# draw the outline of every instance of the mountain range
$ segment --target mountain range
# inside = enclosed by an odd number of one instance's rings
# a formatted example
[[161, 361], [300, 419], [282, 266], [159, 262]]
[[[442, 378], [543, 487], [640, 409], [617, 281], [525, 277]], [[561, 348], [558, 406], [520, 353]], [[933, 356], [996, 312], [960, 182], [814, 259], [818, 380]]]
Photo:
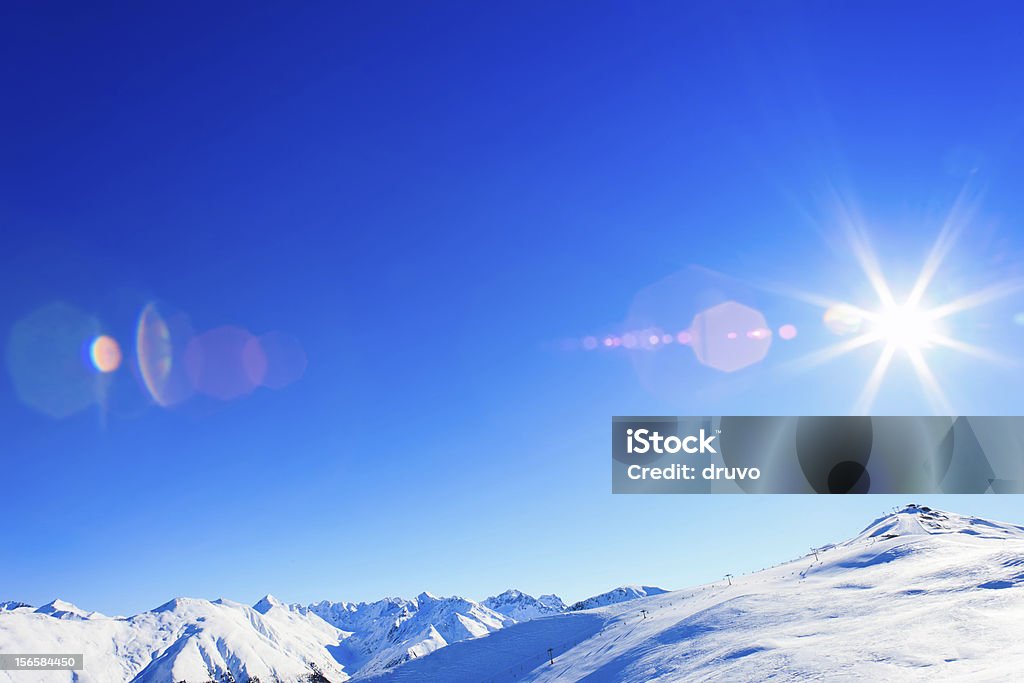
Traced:
[[389, 598], [370, 603], [322, 602], [307, 605], [287, 604], [268, 595], [252, 606], [224, 600], [175, 599], [153, 610], [129, 617], [108, 617], [58, 600], [37, 609], [19, 602], [0, 602], [0, 652], [85, 653], [85, 670], [78, 672], [0, 672], [0, 681], [130, 681], [140, 683], [228, 681], [371, 681], [378, 683], [429, 681], [571, 681], [639, 683], [645, 681], [860, 679], [867, 680], [1013, 680], [1024, 668], [1024, 527], [912, 505], [879, 517], [853, 538], [821, 546], [807, 555], [752, 573], [672, 592], [648, 586], [625, 586], [568, 606], [554, 595], [533, 597], [513, 589], [479, 602], [458, 597]]
[[74, 677], [68, 672], [43, 674], [0, 672], [0, 681], [61, 680], [146, 683], [228, 681], [340, 681], [379, 674], [456, 642], [481, 637], [517, 623], [581, 608], [584, 603], [604, 604], [636, 598], [656, 589], [626, 585], [569, 607], [554, 594], [536, 598], [514, 589], [479, 602], [460, 597], [438, 597], [425, 592], [411, 599], [387, 598], [369, 603], [323, 601], [309, 605], [288, 604], [269, 594], [251, 606], [222, 599], [212, 601], [181, 597], [132, 617], [109, 617], [58, 599], [37, 608], [18, 601], [0, 602], [0, 652], [82, 652], [87, 666]]

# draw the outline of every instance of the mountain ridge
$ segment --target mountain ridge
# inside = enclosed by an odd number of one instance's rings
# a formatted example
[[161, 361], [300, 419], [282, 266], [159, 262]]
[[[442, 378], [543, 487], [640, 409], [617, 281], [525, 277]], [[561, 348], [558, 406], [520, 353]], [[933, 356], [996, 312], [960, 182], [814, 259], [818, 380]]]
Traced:
[[[375, 675], [463, 640], [482, 637], [515, 623], [566, 611], [565, 603], [555, 595], [536, 598], [512, 588], [497, 596], [478, 602], [458, 596], [439, 597], [425, 591], [411, 599], [391, 597], [368, 603], [322, 601], [308, 605], [284, 602], [269, 593], [251, 605], [220, 598], [212, 600], [180, 596], [131, 617], [113, 617], [85, 610], [59, 597], [38, 608], [16, 601], [0, 602], [0, 614], [25, 617], [15, 641], [81, 642], [81, 650], [88, 653], [93, 674], [83, 672], [77, 680], [150, 682], [165, 681], [206, 681], [229, 675], [238, 681], [264, 678], [299, 681], [311, 676], [338, 683], [356, 675]], [[9, 621], [0, 621], [0, 648], [11, 634]], [[506, 615], [485, 605], [489, 601], [505, 609]], [[13, 680], [7, 672], [0, 672], [0, 681]], [[57, 627], [48, 620], [70, 624]]]

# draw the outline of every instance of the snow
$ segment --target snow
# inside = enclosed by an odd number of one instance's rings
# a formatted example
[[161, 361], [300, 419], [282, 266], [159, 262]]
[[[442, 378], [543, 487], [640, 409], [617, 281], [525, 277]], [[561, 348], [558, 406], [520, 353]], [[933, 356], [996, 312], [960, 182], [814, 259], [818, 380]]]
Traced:
[[[559, 597], [552, 595], [536, 597], [511, 589], [480, 602], [458, 597], [437, 597], [425, 591], [413, 599], [389, 598], [371, 603], [323, 602], [308, 607], [331, 625], [354, 634], [342, 644], [342, 658], [347, 670], [364, 677], [382, 672], [427, 655], [461, 641], [483, 637], [517, 623], [561, 613], [568, 609]], [[583, 602], [604, 605], [663, 592], [660, 588], [626, 585]]]
[[567, 609], [574, 611], [589, 609], [615, 604], [644, 597], [648, 597], [665, 593], [666, 589], [650, 586], [623, 586], [574, 604]]
[[514, 623], [510, 618], [474, 601], [459, 597], [439, 598], [425, 591], [412, 600], [388, 598], [372, 603], [331, 603], [326, 601], [310, 605], [309, 609], [334, 626], [354, 634], [343, 643], [343, 658], [349, 665], [349, 670], [358, 670], [362, 673], [383, 671], [409, 660], [422, 657], [453, 642], [485, 635]]
[[795, 679], [927, 680], [1012, 680], [1024, 665], [1024, 527], [910, 505], [876, 519], [854, 538], [825, 545], [810, 554], [762, 571], [680, 591], [627, 585], [567, 607], [559, 598], [510, 590], [481, 602], [424, 593], [412, 599], [388, 598], [371, 603], [322, 602], [307, 606], [286, 603], [268, 594], [252, 607], [231, 601], [178, 598], [130, 618], [103, 616], [58, 599], [37, 609], [17, 602], [0, 603], [0, 652], [85, 653], [84, 672], [0, 672], [0, 683], [57, 681], [158, 683], [218, 679], [227, 671], [240, 683], [253, 676], [288, 683], [301, 680], [316, 666], [332, 682], [368, 680], [377, 683], [428, 681], [570, 681], [609, 682]]
[[499, 595], [484, 600], [481, 604], [490, 609], [518, 622], [526, 621], [540, 617], [560, 613], [566, 611], [566, 606], [559, 596], [551, 595], [542, 595], [538, 599], [514, 589], [509, 589]]
[[[726, 581], [517, 624], [486, 637], [454, 644], [426, 658], [371, 678], [376, 683], [398, 683], [420, 681], [560, 681], [614, 682], [742, 680], [868, 680], [875, 681], [958, 680], [999, 681], [1016, 679], [1024, 665], [1024, 527], [910, 506], [875, 521], [858, 536], [779, 566]], [[547, 663], [550, 646], [555, 663]]]
[[34, 608], [29, 604], [18, 601], [0, 601], [0, 612], [27, 611], [32, 611]]
[[0, 614], [0, 652], [21, 652], [84, 653], [85, 669], [74, 677], [73, 672], [0, 672], [0, 681], [32, 682], [55, 681], [162, 683], [170, 681], [205, 681], [226, 671], [242, 682], [255, 675], [270, 681], [274, 675], [289, 682], [311, 672], [311, 664], [321, 669], [328, 679], [339, 683], [349, 678], [330, 655], [328, 648], [337, 644], [346, 635], [310, 614], [300, 628], [295, 621], [301, 617], [271, 610], [265, 615], [245, 605], [224, 600], [211, 601], [179, 597], [153, 610], [126, 619], [95, 616], [88, 618], [65, 618], [56, 614], [72, 611], [51, 603], [52, 612], [7, 612]]
[[36, 609], [36, 613], [48, 615], [55, 618], [62, 619], [88, 619], [105, 616], [97, 612], [88, 612], [69, 602], [59, 599], [54, 600]]
[[[309, 673], [313, 664], [331, 680], [342, 681], [355, 673], [370, 676], [427, 656], [456, 642], [480, 638], [519, 622], [562, 612], [567, 608], [558, 596], [547, 595], [537, 599], [513, 589], [481, 603], [459, 597], [438, 597], [425, 591], [413, 599], [388, 598], [372, 603], [322, 602], [307, 606], [287, 603], [268, 594], [251, 607], [223, 599], [211, 601], [184, 597], [175, 598], [151, 610], [129, 618], [111, 617], [85, 610], [59, 599], [35, 609], [22, 603], [4, 602], [0, 611], [0, 652], [84, 652], [87, 669], [75, 680], [150, 683], [161, 681], [205, 681], [228, 672], [241, 682], [252, 676], [290, 681]], [[20, 672], [19, 680], [73, 680], [70, 672], [35, 674]], [[635, 591], [621, 588], [604, 595], [632, 595]], [[12, 680], [13, 673], [0, 672], [0, 682]], [[489, 608], [488, 604], [499, 605], [509, 613]]]

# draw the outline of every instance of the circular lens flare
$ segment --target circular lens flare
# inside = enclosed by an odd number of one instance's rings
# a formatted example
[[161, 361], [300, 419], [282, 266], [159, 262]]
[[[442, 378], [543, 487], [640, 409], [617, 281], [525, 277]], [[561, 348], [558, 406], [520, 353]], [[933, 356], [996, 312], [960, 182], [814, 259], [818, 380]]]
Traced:
[[102, 388], [105, 384], [96, 374], [90, 354], [90, 346], [99, 334], [99, 322], [92, 316], [71, 305], [61, 302], [53, 302], [28, 314], [13, 325], [7, 344], [5, 359], [15, 394], [25, 405], [56, 419], [66, 418], [95, 404], [102, 396]]
[[738, 333], [738, 329], [750, 330], [763, 328], [766, 324], [763, 314], [758, 310], [735, 301], [727, 301], [697, 313], [691, 324], [692, 336], [691, 347], [698, 361], [704, 365], [723, 372], [734, 372], [761, 362], [767, 355], [771, 342], [770, 335], [762, 338]]
[[845, 335], [858, 332], [861, 328], [864, 322], [864, 316], [860, 309], [846, 304], [837, 304], [828, 308], [825, 312], [823, 318], [824, 323], [831, 332], [837, 335]]
[[780, 327], [778, 332], [780, 337], [784, 340], [790, 340], [794, 339], [797, 335], [797, 329], [794, 325], [790, 324], [785, 324]]
[[101, 335], [91, 342], [89, 355], [93, 365], [100, 373], [111, 373], [117, 370], [120, 366], [122, 359], [122, 354], [119, 346], [116, 340], [109, 336], [105, 335]]
[[232, 400], [251, 393], [263, 381], [267, 367], [266, 355], [252, 334], [243, 328], [232, 326], [222, 326], [197, 335], [189, 341], [184, 354], [185, 371], [194, 389], [200, 393], [224, 401]]
[[299, 380], [304, 373], [307, 365], [307, 357], [299, 341], [293, 336], [281, 332], [274, 331], [250, 339], [243, 350], [243, 360], [251, 378], [262, 386], [274, 389], [280, 389]]
[[140, 376], [149, 394], [158, 405], [166, 407], [182, 403], [194, 393], [183, 368], [182, 358], [185, 347], [192, 334], [191, 328], [184, 316], [176, 315], [169, 318], [163, 316], [154, 304], [150, 303], [143, 308], [139, 318], [136, 334], [136, 352]]

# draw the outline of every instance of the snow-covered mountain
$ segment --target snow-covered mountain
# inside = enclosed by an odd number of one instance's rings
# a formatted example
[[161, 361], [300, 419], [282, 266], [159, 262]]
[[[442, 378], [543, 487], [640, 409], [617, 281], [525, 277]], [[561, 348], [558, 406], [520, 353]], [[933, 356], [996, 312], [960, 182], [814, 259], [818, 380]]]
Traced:
[[26, 603], [17, 601], [0, 601], [0, 612], [29, 609], [29, 610], [33, 609], [32, 606]]
[[389, 598], [371, 603], [322, 602], [311, 605], [307, 608], [329, 624], [353, 634], [343, 643], [351, 670], [357, 669], [363, 674], [382, 671], [418, 657], [422, 657], [450, 643], [484, 635], [512, 624], [513, 620], [474, 601], [458, 597], [439, 598], [425, 592], [413, 599]]
[[649, 597], [666, 593], [666, 589], [650, 586], [622, 586], [602, 594], [575, 603], [567, 609], [574, 611], [586, 610], [615, 604], [644, 597]]
[[517, 622], [525, 621], [566, 611], [567, 607], [560, 597], [552, 594], [544, 595], [536, 598], [514, 589], [510, 589], [498, 595], [484, 600], [482, 605]]
[[263, 680], [299, 681], [316, 670], [323, 671], [323, 680], [339, 683], [349, 678], [330, 653], [346, 635], [314, 616], [299, 625], [288, 610], [260, 613], [252, 607], [224, 600], [213, 601], [178, 598], [155, 609], [126, 619], [97, 616], [70, 618], [58, 614], [76, 612], [51, 602], [52, 612], [18, 611], [0, 613], [0, 652], [84, 653], [85, 669], [73, 677], [71, 672], [0, 671], [0, 681], [24, 682], [77, 681], [84, 683], [111, 683], [130, 680], [136, 683], [201, 682], [231, 678], [236, 681]]
[[[321, 602], [306, 606], [286, 603], [268, 594], [251, 607], [225, 600], [175, 599], [155, 609], [129, 618], [105, 616], [57, 599], [37, 609], [20, 602], [0, 602], [0, 652], [85, 652], [88, 668], [73, 679], [70, 673], [32, 675], [20, 671], [17, 680], [131, 681], [137, 683], [172, 681], [204, 682], [230, 676], [240, 682], [258, 678], [262, 680], [300, 681], [318, 671], [327, 681], [343, 681], [353, 676], [373, 676], [454, 643], [483, 636], [516, 623], [565, 611], [565, 604], [556, 596], [533, 597], [511, 589], [482, 603], [459, 597], [437, 597], [425, 592], [412, 599], [388, 598], [371, 603]], [[0, 681], [14, 680], [11, 673], [0, 672]]]
[[0, 652], [83, 652], [87, 668], [81, 672], [0, 672], [0, 682], [33, 683], [54, 681], [160, 683], [176, 681], [328, 681], [340, 683], [351, 678], [380, 682], [513, 680], [518, 681], [642, 681], [860, 678], [866, 680], [1012, 680], [1024, 667], [1024, 527], [912, 506], [878, 518], [853, 539], [830, 544], [795, 560], [729, 581], [670, 592], [646, 586], [623, 587], [567, 607], [554, 595], [535, 598], [512, 589], [480, 603], [457, 597], [441, 598], [425, 593], [411, 599], [390, 598], [370, 603], [322, 602], [307, 606], [286, 603], [268, 595], [251, 607], [224, 600], [177, 599], [133, 617], [108, 617], [58, 600], [36, 609], [22, 603], [0, 603]]
[[35, 610], [36, 613], [50, 616], [59, 619], [77, 619], [81, 620], [102, 617], [105, 616], [97, 612], [88, 612], [67, 601], [56, 599], [40, 607]]
[[427, 657], [372, 678], [373, 683], [407, 683], [438, 680], [454, 683], [487, 680], [632, 683], [653, 681], [846, 680], [895, 681], [1020, 681], [1024, 655], [1024, 527], [911, 506], [873, 521], [861, 534], [786, 563], [726, 581], [517, 624], [482, 638], [456, 643]]

